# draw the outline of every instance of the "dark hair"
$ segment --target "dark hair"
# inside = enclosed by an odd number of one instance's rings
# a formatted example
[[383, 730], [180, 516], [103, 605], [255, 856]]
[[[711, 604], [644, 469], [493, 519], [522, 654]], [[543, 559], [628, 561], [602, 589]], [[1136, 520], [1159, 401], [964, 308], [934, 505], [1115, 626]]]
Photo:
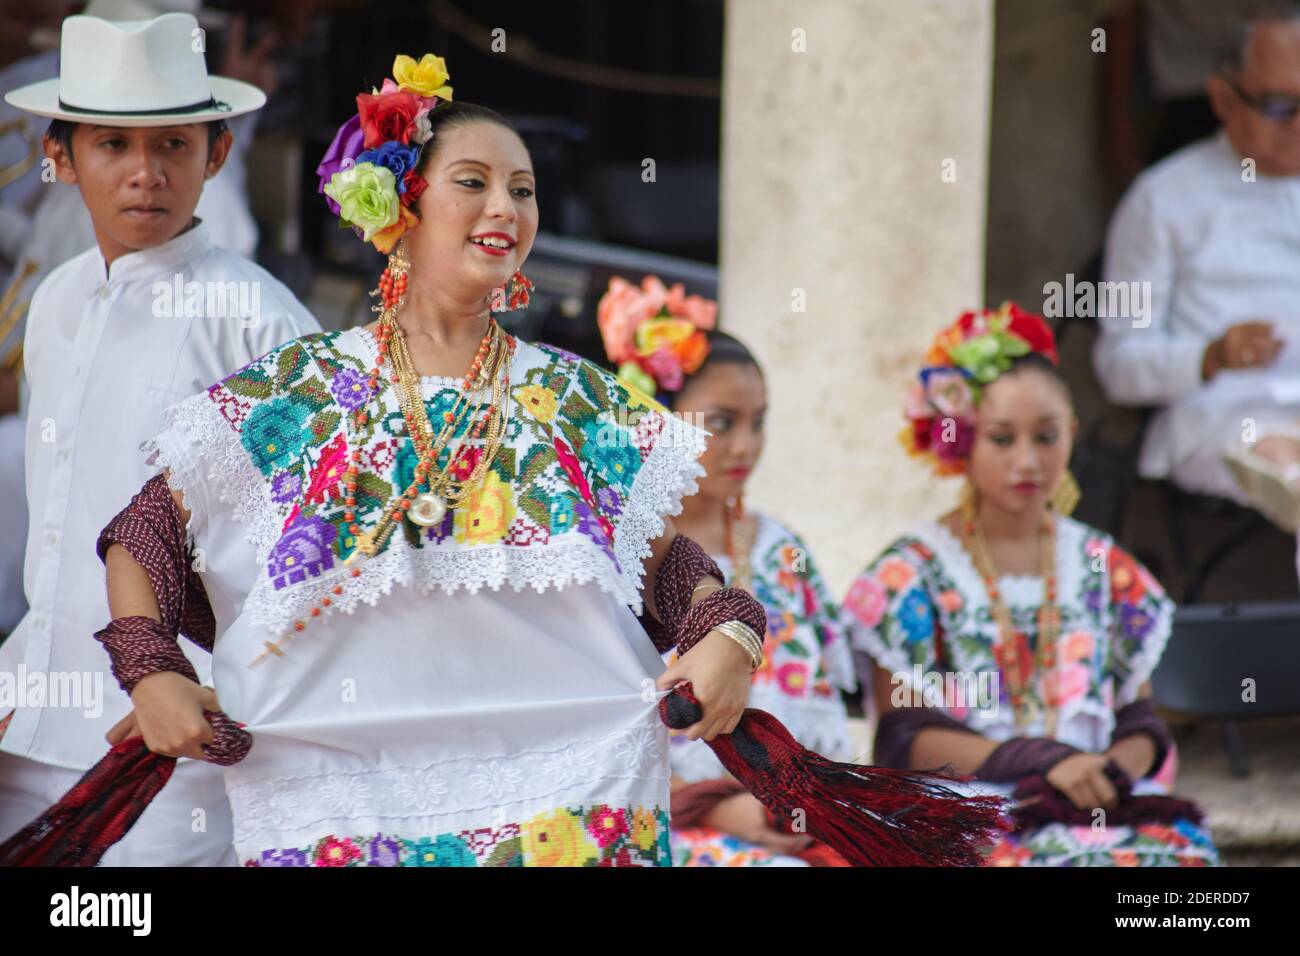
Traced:
[[422, 173], [431, 158], [440, 149], [442, 139], [446, 132], [456, 127], [473, 122], [490, 122], [509, 130], [519, 136], [518, 132], [506, 118], [490, 108], [477, 104], [461, 101], [441, 101], [427, 115], [431, 130], [430, 138], [423, 144], [416, 172]]
[[[81, 123], [57, 118], [52, 119], [46, 131], [45, 135], [62, 146], [67, 152], [70, 159], [74, 159], [72, 142], [74, 131]], [[228, 127], [225, 120], [217, 119], [202, 123], [208, 128], [208, 149], [211, 150], [221, 135], [227, 131]]]
[[730, 334], [715, 329], [704, 332], [710, 348], [704, 361], [694, 373], [686, 377], [681, 388], [675, 392], [668, 394], [670, 407], [675, 407], [678, 400], [691, 384], [713, 366], [727, 364], [753, 367], [763, 377], [762, 367], [747, 346]]
[[1073, 406], [1073, 397], [1069, 386], [1058, 365], [1042, 354], [1037, 352], [1032, 352], [1014, 358], [1004, 375], [1012, 375], [1026, 371], [1036, 371], [1046, 375], [1061, 389], [1068, 402]]

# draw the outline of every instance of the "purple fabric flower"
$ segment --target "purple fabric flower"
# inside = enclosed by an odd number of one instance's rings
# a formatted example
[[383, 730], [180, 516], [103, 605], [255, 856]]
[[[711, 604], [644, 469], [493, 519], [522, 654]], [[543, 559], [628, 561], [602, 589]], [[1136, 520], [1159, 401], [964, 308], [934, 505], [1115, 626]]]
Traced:
[[301, 491], [302, 483], [300, 478], [292, 471], [286, 470], [278, 473], [272, 483], [272, 499], [278, 503], [286, 503], [296, 498]]
[[390, 867], [399, 866], [401, 861], [402, 847], [397, 841], [380, 835], [371, 839], [369, 843], [369, 865]]
[[616, 572], [621, 574], [621, 567], [615, 555], [609, 540], [596, 515], [587, 503], [583, 501], [577, 501], [574, 507], [574, 512], [577, 519], [577, 530], [586, 536], [599, 546], [615, 566]]
[[404, 178], [407, 172], [415, 168], [419, 155], [419, 149], [394, 141], [388, 141], [374, 149], [367, 150], [355, 159], [357, 163], [369, 162], [377, 166], [388, 168], [393, 174], [397, 183], [397, 191], [399, 195], [405, 193], [406, 189]]
[[340, 406], [349, 411], [353, 411], [365, 404], [370, 396], [370, 391], [366, 376], [351, 368], [343, 368], [334, 377], [330, 385], [331, 393]]
[[[364, 135], [358, 115], [354, 115], [339, 129], [316, 170], [319, 178], [318, 193], [324, 195], [323, 189], [337, 171], [355, 165], [357, 158], [364, 151]], [[325, 200], [331, 211], [336, 215], [340, 215], [340, 206], [331, 198], [325, 195]]]
[[1142, 608], [1125, 603], [1120, 605], [1120, 619], [1122, 632], [1129, 637], [1140, 642], [1146, 637], [1154, 625], [1154, 618]]
[[538, 341], [535, 344], [539, 347], [553, 352], [563, 358], [576, 363], [581, 361], [581, 357], [571, 351], [559, 347], [552, 344]]
[[439, 543], [452, 536], [454, 525], [454, 511], [450, 506], [439, 525], [427, 527], [425, 538], [431, 542]]
[[621, 501], [617, 492], [612, 487], [605, 487], [598, 490], [596, 494], [597, 505], [605, 515], [616, 516], [622, 513]]
[[308, 860], [306, 852], [292, 848], [285, 849], [272, 849], [263, 851], [257, 865], [262, 866], [287, 867], [308, 867]]
[[283, 533], [268, 558], [268, 575], [272, 578], [274, 587], [278, 590], [290, 584], [304, 581], [308, 574], [317, 576], [334, 565], [331, 546], [339, 531], [334, 525], [315, 515], [308, 517], [300, 515]]

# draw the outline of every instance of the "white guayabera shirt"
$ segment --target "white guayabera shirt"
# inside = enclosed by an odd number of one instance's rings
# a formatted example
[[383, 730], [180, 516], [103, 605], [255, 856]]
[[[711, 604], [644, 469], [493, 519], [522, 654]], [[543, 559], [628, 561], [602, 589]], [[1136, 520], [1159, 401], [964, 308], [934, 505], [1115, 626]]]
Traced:
[[[1256, 418], [1261, 431], [1273, 422], [1300, 419], [1300, 217], [1300, 177], [1243, 176], [1243, 165], [1223, 132], [1177, 152], [1141, 175], [1120, 204], [1110, 227], [1104, 273], [1107, 283], [1149, 283], [1148, 315], [1101, 317], [1102, 333], [1093, 356], [1096, 371], [1112, 401], [1164, 406], [1149, 427], [1139, 467], [1144, 478], [1169, 476], [1211, 493], [1234, 495], [1227, 469], [1217, 464], [1218, 452], [1235, 442], [1240, 446], [1244, 416]], [[1288, 344], [1271, 368], [1222, 371], [1208, 384], [1200, 379], [1204, 348], [1236, 323], [1268, 319]], [[1179, 472], [1192, 458], [1209, 455], [1211, 468], [1184, 475]]]
[[[53, 271], [35, 292], [23, 348], [29, 391], [25, 464], [29, 519], [24, 584], [30, 610], [11, 637], [0, 646], [0, 682], [7, 676], [17, 701], [0, 700], [0, 717], [16, 702], [17, 708], [0, 750], [66, 768], [86, 770], [105, 753], [104, 734], [129, 711], [129, 700], [108, 671], [108, 657], [92, 634], [110, 621], [102, 565], [94, 549], [99, 532], [154, 473], [139, 445], [160, 430], [164, 408], [205, 388], [286, 340], [320, 329], [316, 321], [288, 290], [261, 267], [213, 244], [208, 228], [201, 223], [163, 245], [123, 256], [106, 269], [98, 248], [87, 251]], [[211, 671], [207, 654], [182, 641], [203, 678]], [[41, 701], [37, 685], [42, 683], [60, 699]], [[86, 699], [102, 684], [101, 707]]]

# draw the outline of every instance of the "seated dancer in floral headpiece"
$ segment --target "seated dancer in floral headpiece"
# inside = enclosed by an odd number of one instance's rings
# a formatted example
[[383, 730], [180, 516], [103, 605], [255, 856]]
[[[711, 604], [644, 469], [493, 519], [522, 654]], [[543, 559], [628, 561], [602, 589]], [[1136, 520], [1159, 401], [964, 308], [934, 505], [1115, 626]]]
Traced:
[[[707, 551], [734, 586], [754, 594], [763, 603], [768, 623], [763, 664], [754, 672], [749, 703], [776, 716], [804, 746], [841, 761], [853, 758], [847, 714], [840, 692], [856, 686], [850, 654], [828, 590], [803, 540], [773, 516], [744, 509], [743, 491], [764, 447], [767, 392], [763, 372], [752, 352], [736, 338], [715, 328], [717, 304], [697, 296], [686, 296], [680, 284], [668, 288], [655, 276], [646, 276], [638, 286], [614, 276], [597, 312], [608, 358], [619, 366], [619, 377], [662, 398], [670, 409], [710, 432], [698, 492], [686, 499], [674, 525]], [[674, 859], [684, 865], [799, 865], [842, 862], [838, 856], [803, 833], [780, 832], [762, 803], [726, 771], [710, 748], [676, 730], [670, 736]]]
[[[123, 826], [117, 780], [130, 781], [133, 810], [166, 780], [168, 755], [225, 763], [237, 855], [245, 865], [669, 865], [669, 769], [666, 723], [706, 742], [783, 819], [797, 812], [855, 862], [969, 862], [994, 817], [986, 802], [961, 798], [929, 778], [847, 767], [800, 748], [772, 716], [744, 708], [752, 672], [761, 664], [766, 612], [750, 593], [723, 585], [719, 567], [668, 519], [694, 489], [706, 435], [638, 390], [579, 357], [507, 335], [488, 310], [525, 307], [529, 285], [521, 272], [539, 223], [532, 164], [521, 137], [494, 111], [452, 101], [442, 60], [397, 56], [391, 81], [357, 98], [358, 114], [342, 127], [320, 167], [321, 189], [344, 223], [389, 256], [372, 325], [295, 339], [171, 410], [169, 426], [146, 445], [159, 474], [101, 534], [114, 620], [98, 634], [135, 706], [133, 723], [86, 780], [0, 854], [0, 862], [82, 862]], [[174, 639], [180, 630], [212, 647], [215, 694], [198, 687]], [[659, 654], [674, 646], [681, 657], [666, 671]]]
[[995, 865], [1203, 865], [1217, 860], [1195, 806], [1167, 795], [1175, 765], [1173, 741], [1151, 703], [1149, 680], [1171, 631], [1173, 604], [1151, 575], [1105, 533], [1067, 517], [1079, 495], [1067, 466], [1077, 425], [1069, 391], [1058, 370], [1054, 336], [1042, 319], [1009, 304], [996, 311], [967, 312], [937, 336], [907, 397], [903, 445], [943, 474], [966, 476], [960, 508], [917, 527], [890, 545], [854, 583], [841, 608], [854, 647], [874, 658], [874, 697], [881, 715], [874, 758], [884, 765], [911, 768], [952, 766], [977, 778], [979, 789], [1012, 795], [1019, 801], [1012, 826], [988, 858]]

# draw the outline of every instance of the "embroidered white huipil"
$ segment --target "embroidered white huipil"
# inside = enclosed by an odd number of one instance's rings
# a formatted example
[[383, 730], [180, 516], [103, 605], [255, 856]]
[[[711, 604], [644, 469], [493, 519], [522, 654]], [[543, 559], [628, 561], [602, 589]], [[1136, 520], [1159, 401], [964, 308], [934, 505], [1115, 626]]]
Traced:
[[[247, 865], [667, 865], [668, 754], [653, 684], [663, 665], [633, 612], [649, 543], [694, 485], [704, 434], [575, 356], [520, 342], [511, 365], [510, 429], [478, 496], [464, 500], [438, 528], [399, 530], [379, 555], [348, 567], [355, 541], [344, 518], [342, 476], [353, 450], [359, 450], [358, 524], [373, 526], [381, 503], [408, 481], [414, 465], [394, 390], [385, 382], [368, 406], [373, 426], [359, 433], [348, 414], [367, 400], [366, 376], [376, 357], [373, 337], [356, 328], [294, 342], [179, 406], [153, 445], [191, 511], [190, 534], [208, 558], [204, 581], [219, 624], [213, 675], [220, 706], [255, 737], [249, 757], [226, 771], [238, 856]], [[455, 396], [455, 380], [425, 377], [421, 387], [433, 421]], [[278, 638], [283, 651], [249, 667]]]
[[[129, 701], [108, 671], [108, 656], [91, 635], [109, 622], [103, 565], [94, 551], [99, 532], [153, 474], [138, 447], [160, 429], [164, 409], [288, 339], [319, 327], [288, 290], [261, 267], [213, 245], [202, 223], [163, 245], [119, 257], [107, 271], [97, 248], [75, 257], [49, 275], [33, 297], [25, 339], [25, 371], [30, 390], [25, 464], [29, 518], [24, 581], [29, 610], [11, 637], [0, 646], [0, 672], [55, 675], [102, 675], [102, 712], [64, 702], [59, 706], [18, 706], [0, 749], [61, 767], [86, 770], [105, 754], [104, 734], [129, 710]], [[184, 281], [253, 284], [258, 290], [257, 321], [213, 315], [155, 315], [156, 283], [173, 285], [178, 274]], [[211, 666], [206, 653], [183, 642], [202, 676]]]

